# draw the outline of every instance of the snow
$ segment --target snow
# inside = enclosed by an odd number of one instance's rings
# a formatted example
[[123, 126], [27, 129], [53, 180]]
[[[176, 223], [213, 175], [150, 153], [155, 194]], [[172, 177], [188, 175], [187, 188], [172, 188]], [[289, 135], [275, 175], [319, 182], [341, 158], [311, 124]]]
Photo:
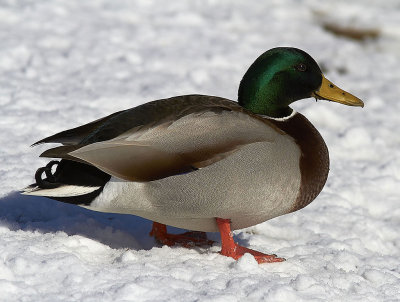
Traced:
[[[312, 0], [256, 1], [214, 1], [138, 1], [19, 0], [3, 2], [0, 8], [0, 146], [0, 301], [400, 301], [400, 193], [399, 113], [400, 105], [400, 7], [398, 1], [320, 1]], [[29, 147], [34, 142], [51, 134], [154, 99], [192, 93], [210, 94], [236, 99], [238, 84], [245, 71], [257, 56], [269, 48], [290, 45], [306, 50], [323, 66], [327, 78], [365, 101], [365, 109], [353, 108], [311, 99], [300, 101], [293, 107], [309, 118], [322, 134], [330, 150], [331, 170], [327, 184], [320, 196], [307, 208], [234, 233], [237, 241], [245, 246], [286, 257], [286, 262], [258, 265], [249, 254], [237, 261], [219, 255], [219, 244], [206, 248], [160, 247], [148, 235], [152, 222], [135, 216], [100, 213], [38, 197], [21, 196], [16, 191], [33, 182], [33, 172], [47, 161], [37, 156], [49, 146]], [[322, 22], [380, 31], [379, 38], [358, 41], [334, 35], [323, 28]], [[209, 234], [212, 239], [219, 240], [217, 234]]]

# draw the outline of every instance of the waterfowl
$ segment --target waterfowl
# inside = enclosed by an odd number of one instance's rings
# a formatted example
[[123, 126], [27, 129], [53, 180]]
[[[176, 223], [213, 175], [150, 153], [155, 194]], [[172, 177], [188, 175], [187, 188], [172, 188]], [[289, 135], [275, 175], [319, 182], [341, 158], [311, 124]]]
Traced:
[[[197, 244], [211, 244], [203, 232], [221, 232], [221, 254], [238, 260], [244, 253], [251, 253], [259, 263], [283, 261], [285, 259], [246, 248], [234, 242], [231, 231], [255, 225], [275, 217], [301, 209], [314, 200], [324, 187], [329, 169], [329, 155], [325, 142], [317, 130], [304, 116], [290, 108], [289, 104], [301, 99], [313, 97], [352, 106], [364, 106], [361, 100], [337, 87], [324, 77], [318, 65], [310, 55], [300, 49], [284, 47], [267, 50], [250, 66], [240, 83], [237, 102], [216, 96], [188, 95], [153, 101], [131, 109], [123, 110], [79, 127], [64, 131], [38, 141], [34, 145], [45, 143], [59, 143], [63, 145], [46, 151], [40, 156], [60, 159], [38, 169], [35, 175], [35, 183], [24, 189], [24, 194], [43, 196], [64, 202], [76, 204], [97, 211], [132, 214], [154, 221], [151, 234], [162, 243], [172, 245], [178, 242], [184, 245]], [[197, 231], [178, 235], [167, 234], [166, 225]]]

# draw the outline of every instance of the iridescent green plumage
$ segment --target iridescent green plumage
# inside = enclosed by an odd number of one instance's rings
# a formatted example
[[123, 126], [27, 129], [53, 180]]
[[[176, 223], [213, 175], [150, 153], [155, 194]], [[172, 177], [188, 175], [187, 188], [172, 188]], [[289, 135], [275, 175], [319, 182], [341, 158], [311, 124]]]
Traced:
[[289, 105], [294, 101], [305, 98], [310, 97], [312, 92], [316, 90], [320, 87], [322, 80], [322, 74], [320, 69], [314, 59], [309, 55], [300, 49], [279, 47], [272, 49], [264, 53], [253, 63], [245, 74], [240, 84], [238, 98], [239, 104], [255, 113], [275, 117], [282, 117], [290, 115], [291, 111]]

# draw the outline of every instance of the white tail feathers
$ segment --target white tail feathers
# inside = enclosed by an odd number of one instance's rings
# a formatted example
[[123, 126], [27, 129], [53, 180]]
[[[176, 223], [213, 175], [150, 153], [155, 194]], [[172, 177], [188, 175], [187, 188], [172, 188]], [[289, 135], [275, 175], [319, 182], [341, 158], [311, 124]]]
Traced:
[[54, 188], [44, 189], [34, 185], [32, 185], [27, 187], [22, 190], [21, 194], [28, 195], [40, 196], [49, 197], [70, 197], [83, 195], [88, 194], [101, 188], [100, 186], [89, 186], [67, 185], [62, 185], [58, 187]]

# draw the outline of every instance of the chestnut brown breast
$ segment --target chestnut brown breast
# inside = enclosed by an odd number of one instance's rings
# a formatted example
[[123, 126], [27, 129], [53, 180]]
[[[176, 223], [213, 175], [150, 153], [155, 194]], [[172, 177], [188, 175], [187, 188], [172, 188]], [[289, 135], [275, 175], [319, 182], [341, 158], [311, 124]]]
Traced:
[[327, 147], [322, 137], [316, 128], [300, 113], [296, 113], [294, 116], [286, 120], [270, 120], [272, 123], [292, 137], [301, 149], [300, 167], [301, 175], [301, 184], [300, 191], [297, 197], [295, 205], [292, 211], [298, 210], [306, 206], [314, 200], [322, 190], [326, 182], [329, 171], [329, 155]]

